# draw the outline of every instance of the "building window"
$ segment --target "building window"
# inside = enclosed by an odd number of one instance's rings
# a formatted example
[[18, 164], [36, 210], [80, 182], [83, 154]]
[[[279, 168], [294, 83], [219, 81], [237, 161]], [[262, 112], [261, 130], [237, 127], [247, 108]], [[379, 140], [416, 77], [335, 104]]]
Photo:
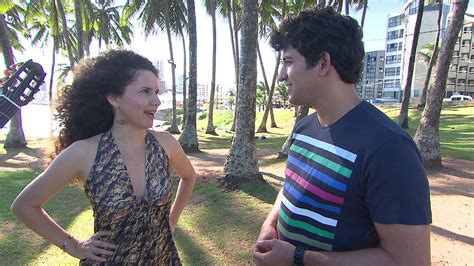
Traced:
[[401, 63], [401, 55], [400, 53], [397, 57], [397, 63]]
[[384, 87], [387, 88], [399, 88], [400, 86], [400, 79], [393, 79], [391, 80], [384, 80]]
[[470, 86], [474, 85], [474, 80], [468, 80], [468, 85], [472, 85]]
[[389, 28], [391, 27], [395, 27], [401, 25], [403, 21], [403, 15], [399, 15], [401, 16], [397, 16], [389, 18], [388, 22], [388, 26]]
[[474, 67], [469, 67], [469, 73], [474, 73]]
[[382, 73], [384, 72], [384, 69], [383, 68], [379, 68], [379, 72]]
[[397, 43], [390, 43], [392, 44], [387, 44], [387, 48], [386, 51], [389, 52], [397, 51]]
[[448, 80], [448, 84], [446, 85], [455, 85], [456, 83], [456, 79], [454, 78], [449, 78]]
[[451, 64], [451, 70], [452, 72], [456, 72], [458, 69], [457, 70], [458, 66], [457, 64], [453, 64], [452, 66]]
[[463, 40], [462, 43], [462, 47], [469, 47], [471, 42], [472, 41], [465, 39], [467, 40]]
[[465, 28], [464, 26], [463, 32], [466, 33], [471, 33], [472, 29], [472, 26], [466, 26]]
[[401, 42], [399, 43], [398, 44], [398, 51], [401, 51], [403, 47], [403, 43]]
[[469, 57], [471, 58], [469, 59], [474, 60], [474, 54]]
[[465, 85], [466, 81], [465, 79], [458, 79], [458, 85]]
[[467, 73], [468, 69], [468, 67], [466, 66], [463, 66], [459, 67], [459, 72], [466, 73]]
[[386, 68], [385, 71], [385, 76], [396, 76], [400, 75], [400, 67], [392, 67], [390, 68]]
[[383, 62], [384, 60], [384, 56], [379, 56], [379, 61]]
[[461, 56], [461, 58], [466, 60], [469, 59], [469, 53], [462, 53]]
[[459, 57], [459, 51], [454, 51], [453, 53], [453, 57]]
[[398, 38], [398, 30], [394, 30], [396, 31], [392, 31], [388, 32], [387, 36], [387, 40], [399, 39]]
[[400, 56], [402, 55], [393, 55], [391, 56], [387, 56], [386, 58], [386, 62], [384, 63], [389, 64], [391, 64], [400, 63], [398, 62], [397, 61], [398, 56], [402, 57]]

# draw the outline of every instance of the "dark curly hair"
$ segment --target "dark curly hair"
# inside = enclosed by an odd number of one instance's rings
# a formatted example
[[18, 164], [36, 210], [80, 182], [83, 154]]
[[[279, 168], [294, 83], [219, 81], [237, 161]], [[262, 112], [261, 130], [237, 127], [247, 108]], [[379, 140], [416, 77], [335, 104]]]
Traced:
[[119, 96], [123, 94], [126, 86], [135, 80], [137, 71], [146, 70], [153, 72], [158, 78], [158, 71], [149, 60], [131, 51], [123, 50], [111, 50], [97, 57], [83, 60], [74, 68], [72, 85], [65, 86], [59, 93], [60, 102], [55, 116], [58, 120], [61, 128], [57, 145], [56, 146], [56, 154], [78, 140], [85, 139], [106, 131], [110, 129], [113, 123], [114, 115], [113, 107], [109, 103], [106, 98], [107, 95], [114, 95]]
[[364, 45], [362, 41], [363, 33], [361, 28], [356, 20], [348, 16], [341, 15], [335, 11], [333, 7], [325, 7], [320, 5], [315, 8], [303, 11], [296, 16], [291, 16], [284, 19], [277, 30], [273, 30], [270, 40], [270, 44], [275, 50], [280, 51], [290, 46], [296, 49], [306, 60], [308, 68], [314, 67], [320, 59], [322, 52], [326, 52], [330, 55], [331, 63], [335, 68], [341, 79], [346, 83], [355, 84], [358, 80], [363, 69]]

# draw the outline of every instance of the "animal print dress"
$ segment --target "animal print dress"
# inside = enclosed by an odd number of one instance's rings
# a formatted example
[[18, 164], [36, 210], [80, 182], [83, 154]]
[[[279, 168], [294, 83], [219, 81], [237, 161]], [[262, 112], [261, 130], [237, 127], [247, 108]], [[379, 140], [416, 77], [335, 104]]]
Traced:
[[[134, 265], [181, 265], [173, 238], [169, 221], [169, 216], [172, 198], [172, 183], [168, 157], [164, 150], [153, 135], [148, 131], [145, 139], [146, 149], [145, 173], [146, 189], [143, 197], [136, 197], [127, 170], [120, 152], [110, 131], [101, 135], [95, 160], [89, 176], [85, 184], [85, 191], [92, 205], [94, 214], [94, 232], [103, 231], [111, 231], [112, 235], [101, 239], [117, 245], [113, 255], [107, 257], [107, 262], [101, 265], [119, 264]], [[96, 261], [87, 259], [81, 260], [80, 265], [102, 264]]]

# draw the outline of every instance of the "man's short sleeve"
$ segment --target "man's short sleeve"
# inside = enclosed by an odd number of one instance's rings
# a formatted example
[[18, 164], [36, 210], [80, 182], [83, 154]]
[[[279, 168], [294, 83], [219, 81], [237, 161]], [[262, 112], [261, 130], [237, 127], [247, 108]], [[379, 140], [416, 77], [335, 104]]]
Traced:
[[368, 208], [374, 222], [385, 224], [406, 224], [411, 225], [430, 224], [432, 221], [431, 214], [429, 184], [419, 153], [415, 144], [408, 136], [398, 136], [393, 139], [388, 141], [377, 150], [369, 161], [367, 171], [367, 183], [365, 199]]

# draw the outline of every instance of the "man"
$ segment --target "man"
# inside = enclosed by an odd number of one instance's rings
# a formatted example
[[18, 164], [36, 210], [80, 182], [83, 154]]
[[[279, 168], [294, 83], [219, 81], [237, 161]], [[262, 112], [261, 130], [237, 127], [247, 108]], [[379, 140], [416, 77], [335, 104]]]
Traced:
[[257, 265], [333, 265], [342, 264], [359, 265], [430, 265], [430, 230], [431, 216], [428, 181], [416, 146], [408, 134], [378, 109], [357, 96], [354, 85], [359, 78], [363, 66], [364, 48], [362, 41], [362, 30], [354, 19], [339, 14], [329, 7], [318, 7], [312, 10], [303, 11], [298, 16], [285, 19], [278, 30], [274, 31], [270, 41], [273, 48], [283, 52], [282, 65], [278, 80], [286, 82], [291, 103], [298, 105], [310, 105], [315, 109], [315, 113], [301, 120], [295, 128], [286, 168], [286, 180], [272, 210], [262, 226], [254, 252], [254, 258]]

